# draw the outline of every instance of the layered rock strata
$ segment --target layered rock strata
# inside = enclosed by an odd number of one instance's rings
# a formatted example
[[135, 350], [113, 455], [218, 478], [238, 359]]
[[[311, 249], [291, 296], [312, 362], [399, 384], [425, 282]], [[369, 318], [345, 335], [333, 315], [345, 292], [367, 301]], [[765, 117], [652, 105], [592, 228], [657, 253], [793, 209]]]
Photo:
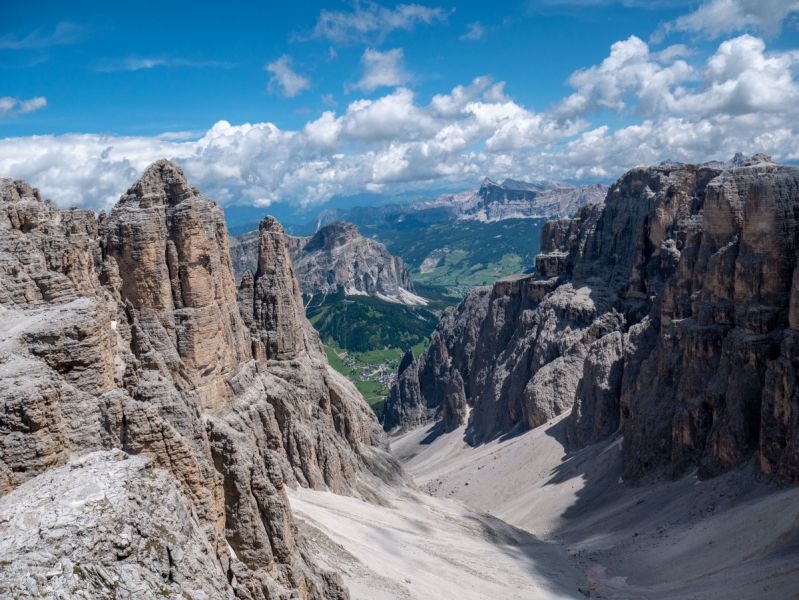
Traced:
[[602, 202], [608, 188], [600, 183], [582, 187], [576, 187], [555, 182], [547, 182], [536, 184], [508, 179], [500, 185], [486, 178], [477, 193], [479, 199], [461, 218], [474, 219], [486, 221], [495, 221], [512, 218], [547, 217], [566, 217], [575, 214], [578, 209], [587, 204]]
[[[777, 165], [761, 154], [735, 168], [673, 164], [631, 170], [610, 188], [604, 204], [583, 206], [572, 219], [548, 222], [542, 230], [542, 252], [536, 260], [536, 274], [497, 281], [486, 301], [486, 316], [475, 326], [479, 331], [474, 349], [461, 355], [469, 369], [462, 383], [446, 375], [435, 389], [463, 386], [467, 405], [471, 406], [468, 440], [476, 444], [517, 427], [533, 427], [571, 409], [567, 435], [569, 447], [576, 450], [622, 431], [625, 479], [674, 478], [698, 468], [704, 478], [739, 467], [756, 457], [761, 472], [780, 481], [799, 484], [797, 444], [797, 353], [799, 266], [799, 167]], [[428, 413], [444, 412], [441, 395], [402, 384], [402, 377], [387, 406], [387, 414], [401, 415], [388, 426], [415, 422], [406, 407], [428, 405]], [[428, 371], [437, 364], [431, 353], [407, 368], [406, 373]], [[420, 398], [403, 390], [420, 390]]]
[[[353, 385], [330, 368], [304, 313], [290, 265], [287, 239], [273, 223], [261, 238], [260, 265], [251, 312], [240, 313], [222, 210], [187, 183], [180, 167], [165, 160], [156, 162], [122, 197], [110, 214], [59, 210], [23, 181], [0, 180], [0, 465], [0, 493], [7, 494], [0, 509], [31, 505], [31, 519], [42, 519], [43, 526], [3, 542], [0, 559], [15, 564], [22, 554], [49, 543], [52, 534], [33, 496], [62, 483], [63, 464], [91, 453], [91, 470], [117, 480], [108, 482], [109, 503], [124, 490], [139, 490], [127, 499], [137, 505], [148, 504], [146, 486], [152, 478], [171, 503], [177, 536], [166, 554], [143, 555], [164, 542], [156, 535], [170, 520], [149, 509], [135, 515], [143, 521], [132, 542], [141, 552], [106, 555], [103, 534], [108, 517], [101, 511], [75, 509], [75, 524], [65, 535], [77, 535], [81, 527], [97, 529], [97, 544], [80, 542], [81, 570], [92, 579], [120, 586], [141, 571], [143, 591], [159, 584], [171, 594], [206, 589], [207, 597], [274, 598], [347, 598], [339, 576], [318, 569], [294, 523], [285, 489], [297, 485], [354, 494], [360, 477], [368, 477], [364, 462], [378, 456], [382, 436], [374, 416]], [[56, 580], [31, 576], [40, 593], [82, 589], [54, 554], [64, 577]], [[201, 534], [202, 545], [191, 550], [199, 562], [176, 566], [174, 555]], [[149, 458], [154, 471], [136, 458], [126, 459], [120, 452]], [[132, 467], [106, 465], [123, 460]]]

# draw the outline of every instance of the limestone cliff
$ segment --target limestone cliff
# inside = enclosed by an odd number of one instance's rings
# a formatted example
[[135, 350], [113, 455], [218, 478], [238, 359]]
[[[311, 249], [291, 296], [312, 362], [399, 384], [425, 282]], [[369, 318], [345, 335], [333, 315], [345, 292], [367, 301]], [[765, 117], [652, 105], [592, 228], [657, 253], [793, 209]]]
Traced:
[[346, 221], [360, 225], [371, 225], [384, 220], [401, 221], [408, 218], [418, 223], [434, 224], [462, 219], [486, 221], [496, 221], [513, 218], [554, 218], [572, 215], [585, 204], [602, 202], [607, 192], [607, 186], [600, 184], [577, 186], [563, 182], [545, 181], [530, 183], [523, 181], [508, 179], [499, 184], [485, 178], [480, 187], [457, 193], [442, 194], [432, 199], [422, 199], [409, 203], [367, 207], [357, 207], [347, 211], [339, 209], [329, 209], [322, 212], [315, 218], [313, 224], [319, 228], [337, 221]]
[[[120, 490], [138, 490], [127, 499], [147, 504], [149, 478], [173, 500], [176, 538], [164, 545], [162, 517], [135, 512], [137, 553], [107, 552], [106, 544], [117, 544], [114, 531], [102, 533], [109, 518], [104, 511], [75, 512], [74, 534], [91, 527], [97, 544], [81, 539], [79, 568], [85, 577], [113, 586], [141, 572], [142, 593], [160, 584], [159, 592], [211, 597], [270, 598], [348, 598], [339, 577], [316, 568], [307, 545], [295, 526], [284, 488], [297, 485], [357, 494], [356, 483], [369, 475], [365, 464], [380, 452], [381, 434], [374, 415], [352, 385], [330, 368], [304, 315], [288, 255], [288, 240], [273, 223], [260, 237], [259, 262], [250, 311], [240, 312], [222, 210], [187, 183], [180, 167], [161, 159], [126, 192], [108, 216], [78, 210], [60, 211], [25, 182], [0, 179], [0, 476], [1, 512], [29, 505], [31, 529], [0, 545], [0, 558], [15, 564], [26, 548], [45, 547], [51, 535], [47, 514], [34, 506], [41, 489], [64, 485], [60, 473], [43, 480], [44, 473], [91, 453], [92, 470], [121, 480], [109, 482], [108, 501], [125, 496]], [[62, 579], [29, 577], [41, 593], [84, 588], [69, 575], [58, 553], [41, 555], [41, 572], [61, 568]], [[199, 534], [203, 541], [185, 564], [176, 565], [176, 553]], [[149, 457], [155, 476], [135, 461], [119, 468], [101, 463], [126, 459], [126, 455]], [[1, 584], [20, 571], [11, 567], [0, 572]]]
[[384, 245], [360, 235], [356, 225], [340, 221], [321, 228], [312, 238], [300, 239], [295, 242], [296, 252], [292, 252], [292, 259], [302, 294], [334, 294], [340, 289], [349, 294], [365, 294], [395, 301], [415, 303], [413, 282], [401, 258], [389, 254]]
[[[427, 406], [429, 412], [444, 411], [440, 389], [462, 390], [471, 409], [468, 442], [479, 443], [517, 427], [532, 428], [563, 412], [571, 411], [567, 438], [573, 450], [622, 432], [625, 478], [678, 477], [698, 467], [700, 476], [712, 476], [743, 465], [756, 456], [761, 472], [782, 482], [799, 483], [796, 386], [799, 291], [799, 168], [774, 164], [768, 157], [759, 154], [740, 165], [705, 166], [669, 164], [630, 171], [611, 187], [604, 204], [586, 205], [571, 219], [548, 222], [542, 231], [542, 253], [537, 257], [536, 274], [497, 281], [487, 299], [474, 348], [458, 355], [469, 368], [445, 375], [434, 388], [406, 385], [421, 397], [404, 391], [401, 383], [392, 392], [386, 414], [401, 415], [389, 424], [413, 424], [408, 407]], [[424, 372], [439, 364], [433, 352], [408, 367], [405, 373]]]

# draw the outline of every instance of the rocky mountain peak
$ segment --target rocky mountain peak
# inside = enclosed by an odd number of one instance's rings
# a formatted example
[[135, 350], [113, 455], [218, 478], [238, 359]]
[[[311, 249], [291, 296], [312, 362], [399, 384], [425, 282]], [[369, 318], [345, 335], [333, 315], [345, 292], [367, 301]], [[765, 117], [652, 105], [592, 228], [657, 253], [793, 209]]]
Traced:
[[[714, 160], [702, 163], [699, 163], [695, 166], [726, 170], [750, 166], [754, 166], [763, 163], [772, 163], [771, 157], [761, 153], [756, 154], [750, 158], [741, 152], [737, 152], [732, 159], [725, 161]], [[671, 159], [661, 161], [660, 166], [671, 167], [684, 167], [685, 163], [678, 162]]]
[[[746, 158], [740, 153], [738, 153], [733, 160], [734, 166], [745, 166], [743, 167], [754, 166], [766, 163], [770, 163], [774, 164], [770, 156], [763, 153], [758, 153], [750, 158]], [[743, 160], [741, 165], [741, 159]]]
[[259, 224], [259, 232], [263, 232], [265, 231], [275, 233], [284, 233], [284, 229], [282, 225], [278, 222], [276, 218], [270, 215], [265, 216]]
[[797, 375], [799, 371], [799, 268], [797, 213], [799, 209], [799, 167], [775, 164], [763, 153], [746, 158], [739, 154], [729, 161], [680, 165], [671, 160], [660, 166], [633, 168], [610, 187], [604, 203], [584, 205], [572, 218], [549, 221], [543, 226], [535, 273], [500, 279], [487, 296], [471, 291], [458, 308], [442, 317], [427, 349], [400, 376], [386, 403], [385, 427], [418, 425], [440, 417], [445, 425], [468, 420], [469, 441], [480, 444], [516, 427], [536, 428], [559, 414], [570, 413], [565, 442], [574, 450], [606, 440], [621, 430], [624, 481], [679, 477], [696, 470], [700, 479], [721, 474], [755, 461], [762, 474], [783, 483], [799, 484], [799, 417]]
[[[97, 220], [91, 210], [61, 210], [39, 198], [33, 187], [22, 181], [0, 179], [0, 363], [0, 515], [25, 513], [23, 529], [0, 540], [5, 589], [24, 589], [31, 573], [51, 573], [60, 560], [69, 581], [40, 577], [45, 592], [97, 598], [98, 580], [74, 575], [72, 562], [103, 565], [105, 587], [134, 573], [135, 597], [178, 596], [255, 599], [299, 597], [305, 600], [349, 597], [339, 577], [314, 565], [292, 515], [286, 489], [289, 485], [355, 493], [355, 479], [366, 475], [365, 460], [382, 438], [375, 416], [351, 382], [330, 368], [317, 335], [306, 318], [289, 258], [288, 237], [275, 219], [266, 219], [259, 234], [259, 273], [244, 276], [244, 294], [237, 299], [223, 209], [190, 186], [179, 166], [163, 159], [149, 167], [104, 219]], [[91, 502], [70, 503], [69, 542], [55, 547], [44, 533], [51, 530], [52, 504], [40, 500], [78, 485], [83, 500], [94, 496], [107, 504], [95, 511]], [[109, 522], [128, 527], [125, 560], [113, 560]], [[136, 511], [128, 502], [160, 506], [160, 512]]]
[[303, 294], [334, 294], [341, 289], [347, 294], [365, 294], [396, 302], [411, 304], [425, 304], [425, 300], [414, 295], [413, 282], [402, 259], [391, 255], [381, 243], [361, 236], [356, 224], [340, 221], [325, 226], [310, 238], [294, 238], [291, 245], [294, 268]]
[[360, 233], [358, 227], [351, 223], [344, 221], [338, 221], [321, 228], [309, 241], [305, 248], [309, 251], [317, 250], [322, 248], [335, 249], [359, 237]]
[[414, 356], [413, 349], [409, 348], [403, 356], [399, 365], [397, 374], [399, 378], [404, 372], [413, 362], [415, 357]]
[[14, 181], [10, 178], [0, 178], [0, 200], [8, 202], [16, 202], [23, 198], [32, 198], [41, 201], [41, 197], [38, 189], [30, 186], [27, 181], [19, 179]]
[[166, 159], [160, 159], [151, 165], [144, 173], [128, 190], [121, 198], [121, 202], [136, 202], [146, 206], [151, 204], [160, 205], [175, 205], [190, 197], [201, 195], [196, 188], [190, 186], [183, 172], [182, 167]]
[[108, 215], [104, 223], [103, 240], [105, 251], [119, 277], [121, 299], [130, 303], [140, 321], [148, 324], [146, 331], [164, 344], [160, 351], [180, 358], [188, 384], [202, 390], [203, 403], [211, 405], [221, 401], [219, 381], [250, 359], [250, 341], [238, 310], [234, 277], [230, 260], [223, 210], [216, 203], [201, 196], [199, 192], [188, 184], [180, 166], [163, 159], [151, 165]]

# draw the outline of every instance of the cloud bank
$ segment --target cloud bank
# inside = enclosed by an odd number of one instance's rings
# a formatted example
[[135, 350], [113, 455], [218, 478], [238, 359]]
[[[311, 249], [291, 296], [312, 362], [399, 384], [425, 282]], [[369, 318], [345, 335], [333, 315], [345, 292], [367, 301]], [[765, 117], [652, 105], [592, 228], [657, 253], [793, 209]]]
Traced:
[[[26, 179], [61, 206], [76, 204], [97, 209], [110, 207], [150, 163], [164, 156], [182, 164], [190, 179], [205, 195], [218, 201], [267, 205], [278, 200], [315, 205], [334, 195], [371, 191], [396, 192], [478, 184], [481, 177], [572, 179], [586, 182], [614, 178], [635, 165], [657, 163], [668, 158], [689, 163], [729, 158], [736, 152], [764, 152], [784, 161], [799, 161], [799, 51], [768, 52], [764, 40], [747, 34], [720, 43], [704, 61], [694, 59], [691, 49], [679, 44], [654, 52], [647, 43], [634, 36], [614, 44], [604, 61], [572, 73], [566, 83], [573, 91], [545, 111], [532, 111], [505, 94], [505, 84], [483, 77], [422, 102], [415, 92], [403, 86], [401, 50], [366, 50], [362, 90], [398, 86], [376, 99], [355, 99], [337, 111], [329, 109], [297, 130], [282, 130], [272, 123], [234, 125], [222, 120], [201, 135], [187, 140], [185, 134], [164, 134], [154, 137], [121, 137], [89, 133], [0, 139], [0, 174]], [[285, 95], [295, 95], [311, 84], [292, 70], [286, 56], [268, 66]], [[6, 98], [0, 100], [0, 110], [23, 110], [24, 103]], [[614, 127], [592, 125], [591, 119], [613, 114]]]

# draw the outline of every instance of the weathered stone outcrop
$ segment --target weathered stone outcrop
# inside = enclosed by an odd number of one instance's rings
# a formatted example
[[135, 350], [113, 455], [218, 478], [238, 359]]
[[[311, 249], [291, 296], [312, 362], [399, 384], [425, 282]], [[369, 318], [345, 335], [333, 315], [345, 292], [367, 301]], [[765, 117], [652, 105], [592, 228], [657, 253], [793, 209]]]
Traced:
[[317, 229], [337, 221], [347, 221], [361, 226], [374, 224], [387, 219], [393, 221], [407, 218], [419, 223], [433, 224], [462, 219], [492, 221], [514, 218], [554, 218], [570, 216], [586, 204], [602, 202], [607, 192], [607, 186], [600, 184], [576, 186], [563, 182], [549, 181], [529, 182], [507, 179], [499, 185], [486, 177], [479, 188], [456, 193], [447, 193], [432, 199], [421, 198], [409, 203], [384, 205], [376, 207], [356, 207], [351, 210], [329, 209], [320, 213], [314, 220]]
[[153, 461], [143, 456], [130, 456], [117, 449], [91, 453], [67, 465], [48, 471], [0, 498], [0, 519], [5, 525], [0, 541], [0, 554], [3, 558], [3, 571], [0, 575], [0, 595], [7, 597], [30, 597], [128, 599], [176, 596], [227, 599], [235, 598], [234, 590], [218, 563], [192, 505], [187, 501], [177, 481], [165, 471], [153, 468]]
[[240, 285], [243, 276], [247, 271], [254, 272], [257, 270], [258, 260], [258, 253], [259, 231], [253, 231], [251, 232], [229, 237], [229, 245], [232, 264], [237, 285]]
[[[111, 542], [104, 513], [75, 507], [71, 537], [84, 526], [97, 529], [75, 549], [91, 582], [105, 581], [123, 595], [134, 573], [141, 573], [141, 593], [153, 589], [178, 593], [202, 589], [208, 597], [273, 598], [348, 598], [339, 576], [319, 570], [294, 523], [285, 488], [298, 485], [357, 495], [356, 482], [370, 476], [365, 465], [380, 454], [381, 432], [374, 415], [351, 383], [330, 369], [315, 333], [306, 319], [288, 255], [288, 240], [275, 221], [262, 231], [258, 274], [237, 297], [222, 210], [187, 183], [179, 166], [164, 160], [153, 164], [106, 218], [86, 211], [56, 209], [23, 181], [0, 180], [0, 445], [0, 492], [4, 508], [33, 502], [30, 491], [62, 486], [61, 465], [91, 452], [91, 472], [117, 479], [105, 483], [114, 511], [131, 512], [142, 524], [131, 544], [146, 549], [162, 544], [161, 527], [175, 531], [175, 552], [187, 552], [179, 540], [193, 544], [191, 561], [175, 568], [173, 550], [133, 558], [102, 553]], [[0, 559], [15, 565], [0, 571], [0, 587], [21, 573], [15, 563], [26, 550], [18, 544], [46, 544], [46, 530], [38, 537], [16, 536], [0, 548]], [[157, 480], [153, 494], [170, 499], [171, 518], [125, 505], [122, 496], [137, 505], [149, 502], [141, 477]], [[31, 574], [37, 586], [59, 586], [71, 598], [85, 585], [64, 571], [62, 555], [52, 555], [41, 568], [62, 567], [62, 577], [50, 584]], [[148, 458], [158, 471], [143, 471], [143, 458], [120, 459], [121, 452]], [[48, 522], [40, 507], [31, 505], [31, 518]]]
[[[330, 488], [337, 491], [344, 491], [354, 484], [359, 469], [361, 444], [378, 445], [383, 435], [373, 413], [350, 381], [329, 367], [319, 336], [305, 317], [302, 299], [289, 254], [289, 238], [274, 217], [268, 216], [260, 223], [259, 266], [256, 274], [245, 273], [239, 292], [240, 310], [249, 324], [256, 356], [264, 356], [260, 361], [268, 373], [260, 378], [264, 389], [263, 395], [273, 398], [270, 407], [264, 407], [282, 439], [283, 466], [299, 483], [318, 489]], [[247, 427], [241, 424], [237, 429], [247, 432]]]
[[204, 405], [215, 402], [227, 392], [224, 381], [239, 365], [251, 360], [250, 343], [236, 303], [236, 292], [223, 211], [215, 202], [203, 198], [198, 191], [187, 183], [181, 168], [164, 160], [155, 163], [120, 199], [103, 224], [103, 248], [107, 260], [115, 262], [120, 276], [120, 296], [136, 314], [136, 319], [149, 338], [172, 347], [160, 350], [178, 358], [185, 368], [180, 374], [198, 392]]
[[[360, 235], [357, 226], [343, 221], [338, 221], [321, 228], [313, 237], [289, 237], [289, 253], [301, 294], [316, 295], [334, 294], [342, 290], [346, 294], [363, 294], [382, 297], [392, 301], [413, 304], [423, 302], [414, 295], [414, 285], [402, 259], [388, 253], [384, 245]], [[247, 270], [255, 272], [260, 268], [258, 255], [260, 234], [253, 232], [230, 238], [237, 280], [241, 281]]]
[[67, 211], [59, 210], [48, 200], [42, 201], [39, 191], [24, 181], [0, 178], [0, 305], [22, 308], [30, 308], [54, 302], [63, 302], [82, 297], [101, 297], [100, 284], [97, 269], [100, 257], [97, 243], [98, 225], [92, 211], [73, 209]]
[[[536, 274], [500, 280], [493, 288], [464, 383], [466, 401], [471, 407], [469, 442], [480, 443], [516, 427], [534, 427], [571, 408], [566, 439], [573, 450], [594, 443], [622, 430], [625, 477], [634, 481], [659, 476], [676, 477], [698, 468], [702, 477], [712, 476], [748, 463], [755, 454], [762, 472], [783, 482], [798, 483], [796, 371], [797, 305], [799, 230], [799, 168], [775, 164], [759, 154], [741, 164], [703, 166], [669, 164], [631, 170], [610, 188], [604, 204], [584, 206], [573, 218], [549, 222], [542, 229], [542, 252], [536, 259]], [[434, 414], [443, 399], [422, 393], [419, 398], [408, 396], [410, 405], [424, 405]], [[428, 357], [415, 368], [420, 371], [436, 363]], [[391, 393], [402, 399], [400, 387]]]

